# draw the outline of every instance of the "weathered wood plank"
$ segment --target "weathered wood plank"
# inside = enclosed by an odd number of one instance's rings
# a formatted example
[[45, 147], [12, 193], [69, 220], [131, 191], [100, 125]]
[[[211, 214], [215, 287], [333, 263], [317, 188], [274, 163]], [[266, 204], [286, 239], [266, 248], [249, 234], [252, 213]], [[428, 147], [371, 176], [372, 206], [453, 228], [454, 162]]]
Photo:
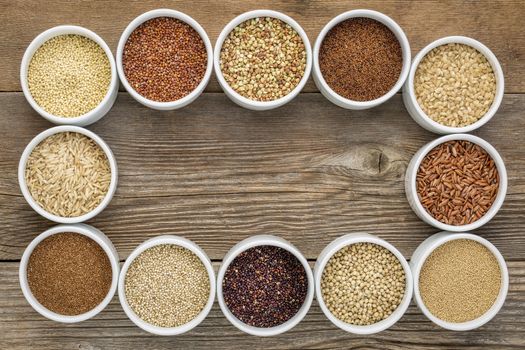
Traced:
[[[257, 113], [234, 106], [223, 94], [206, 93], [189, 107], [179, 111], [159, 112], [142, 107], [123, 92], [109, 115], [91, 127], [109, 143], [118, 159], [120, 179], [117, 194], [107, 209], [90, 223], [104, 231], [112, 240], [123, 258], [138, 244], [148, 238], [167, 233], [183, 235], [201, 245], [213, 259], [220, 259], [235, 242], [251, 235], [269, 233], [281, 235], [298, 246], [308, 258], [315, 259], [324, 246], [337, 237], [348, 232], [368, 231], [389, 240], [408, 257], [419, 243], [437, 230], [422, 223], [409, 208], [404, 193], [403, 178], [406, 165], [417, 149], [438, 136], [425, 131], [413, 122], [404, 108], [399, 95], [379, 108], [357, 112], [337, 108], [317, 93], [303, 94], [287, 106], [273, 111]], [[3, 151], [0, 161], [0, 215], [2, 222], [0, 241], [0, 259], [18, 260], [27, 244], [39, 233], [53, 225], [32, 211], [21, 196], [17, 181], [16, 170], [22, 150], [32, 137], [51, 125], [33, 112], [20, 93], [2, 93], [0, 97], [0, 147]], [[505, 204], [493, 221], [476, 232], [493, 242], [508, 260], [525, 260], [525, 224], [523, 208], [525, 197], [525, 160], [523, 156], [525, 95], [505, 95], [502, 108], [490, 123], [477, 132], [497, 148], [506, 161], [509, 177], [509, 190]]]
[[[348, 9], [369, 8], [381, 11], [390, 16], [400, 24], [407, 34], [414, 54], [430, 42], [440, 37], [451, 35], [467, 35], [479, 40], [492, 49], [501, 62], [505, 75], [507, 92], [525, 92], [525, 35], [522, 16], [525, 11], [525, 2], [519, 0], [505, 1], [399, 1], [392, 0], [354, 1], [295, 1], [281, 0], [260, 2], [256, 0], [240, 1], [231, 0], [221, 1], [196, 0], [192, 1], [95, 1], [33, 1], [0, 1], [0, 58], [0, 70], [3, 74], [0, 83], [0, 91], [20, 91], [19, 76], [19, 66], [24, 50], [33, 38], [41, 32], [51, 27], [62, 24], [77, 24], [93, 30], [103, 37], [115, 53], [119, 36], [130, 21], [141, 13], [157, 8], [172, 8], [189, 14], [202, 24], [213, 43], [224, 26], [235, 16], [243, 12], [260, 8], [267, 8], [281, 11], [293, 17], [304, 27], [312, 44], [323, 26], [332, 18]], [[214, 78], [207, 91], [220, 91], [219, 87]], [[310, 81], [305, 90], [316, 91], [314, 84]]]
[[282, 335], [269, 338], [259, 338], [241, 333], [226, 320], [216, 303], [207, 319], [200, 325], [185, 335], [173, 337], [162, 337], [150, 335], [136, 327], [124, 314], [116, 296], [107, 308], [94, 318], [79, 324], [69, 325], [60, 324], [47, 320], [35, 312], [24, 299], [18, 284], [18, 262], [0, 263], [0, 348], [7, 349], [21, 348], [57, 349], [171, 349], [175, 348], [202, 349], [248, 349], [277, 349], [281, 348], [312, 349], [441, 349], [473, 349], [478, 348], [501, 349], [524, 348], [525, 320], [525, 261], [509, 263], [510, 281], [510, 289], [506, 303], [498, 315], [490, 322], [479, 329], [468, 332], [454, 332], [444, 330], [432, 324], [414, 305], [410, 306], [407, 313], [398, 323], [388, 330], [375, 335], [363, 336], [348, 334], [338, 329], [327, 320], [315, 301], [307, 316], [297, 327]]

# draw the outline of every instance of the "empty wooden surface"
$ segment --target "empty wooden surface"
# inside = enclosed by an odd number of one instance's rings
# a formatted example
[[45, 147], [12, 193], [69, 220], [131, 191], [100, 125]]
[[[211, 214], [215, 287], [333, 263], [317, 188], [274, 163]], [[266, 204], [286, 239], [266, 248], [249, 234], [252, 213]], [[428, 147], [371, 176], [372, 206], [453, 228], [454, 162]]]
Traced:
[[[523, 208], [525, 201], [525, 134], [525, 37], [522, 18], [525, 8], [523, 1], [449, 2], [435, 1], [415, 2], [389, 1], [353, 2], [329, 1], [220, 2], [114, 1], [51, 2], [1, 0], [0, 5], [0, 67], [3, 74], [0, 84], [0, 267], [0, 349], [45, 348], [50, 349], [211, 348], [388, 348], [392, 349], [525, 348], [525, 215]], [[393, 17], [405, 29], [414, 54], [432, 40], [451, 34], [474, 36], [490, 47], [502, 63], [506, 80], [506, 95], [496, 117], [475, 133], [493, 144], [505, 159], [510, 182], [506, 201], [496, 218], [475, 232], [495, 243], [508, 262], [511, 281], [508, 299], [497, 318], [478, 330], [461, 333], [446, 331], [432, 324], [412, 305], [401, 321], [389, 330], [373, 336], [354, 336], [337, 329], [324, 317], [316, 303], [300, 326], [277, 338], [258, 338], [243, 334], [227, 322], [216, 305], [203, 324], [182, 337], [154, 337], [140, 330], [127, 319], [115, 297], [111, 305], [94, 319], [75, 325], [63, 325], [48, 321], [33, 311], [22, 296], [17, 280], [18, 262], [26, 246], [37, 234], [54, 225], [33, 212], [21, 196], [17, 181], [17, 164], [23, 149], [37, 133], [52, 126], [32, 110], [20, 92], [18, 70], [26, 45], [40, 32], [58, 24], [78, 24], [94, 30], [105, 39], [113, 50], [124, 27], [138, 14], [161, 6], [184, 11], [203, 24], [213, 43], [223, 26], [235, 16], [250, 9], [265, 8], [280, 10], [295, 18], [306, 29], [312, 44], [323, 25], [334, 16], [346, 10], [367, 7], [381, 11]], [[106, 233], [116, 246], [122, 260], [144, 239], [167, 233], [182, 235], [197, 242], [217, 264], [233, 243], [252, 235], [272, 232], [294, 243], [312, 263], [326, 244], [342, 234], [364, 230], [391, 241], [408, 259], [419, 243], [437, 230], [422, 223], [411, 211], [404, 196], [403, 178], [407, 163], [420, 146], [437, 137], [416, 125], [405, 111], [400, 94], [378, 108], [359, 112], [340, 109], [327, 101], [310, 81], [302, 95], [283, 108], [263, 113], [240, 109], [226, 98], [213, 79], [204, 95], [182, 111], [160, 112], [146, 109], [122, 91], [109, 115], [89, 128], [105, 139], [116, 155], [119, 168], [119, 187], [113, 200], [104, 212], [89, 222]]]

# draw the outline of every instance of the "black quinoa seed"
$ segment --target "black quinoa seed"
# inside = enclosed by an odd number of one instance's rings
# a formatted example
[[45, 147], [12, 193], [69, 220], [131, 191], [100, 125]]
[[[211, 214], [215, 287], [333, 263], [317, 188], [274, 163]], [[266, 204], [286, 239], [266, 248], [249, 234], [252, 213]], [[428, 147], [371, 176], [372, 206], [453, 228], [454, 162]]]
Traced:
[[290, 252], [282, 248], [274, 246], [257, 246], [244, 251], [235, 258], [228, 267], [225, 273], [222, 285], [225, 303], [234, 316], [243, 322], [254, 327], [267, 328], [281, 325], [296, 315], [303, 304], [307, 294], [308, 284], [306, 272], [300, 261]]

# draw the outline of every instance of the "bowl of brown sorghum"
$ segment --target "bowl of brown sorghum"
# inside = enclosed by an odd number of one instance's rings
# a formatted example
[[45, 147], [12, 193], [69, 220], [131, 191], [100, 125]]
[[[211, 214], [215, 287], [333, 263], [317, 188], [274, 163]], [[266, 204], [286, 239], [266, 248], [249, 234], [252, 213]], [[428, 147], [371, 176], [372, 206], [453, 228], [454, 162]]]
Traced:
[[318, 257], [314, 269], [316, 296], [322, 311], [333, 324], [346, 331], [357, 334], [372, 334], [385, 330], [397, 322], [404, 314], [409, 306], [413, 290], [412, 273], [406, 260], [396, 248], [387, 242], [375, 236], [365, 233], [352, 233], [338, 238], [325, 247]]
[[492, 118], [500, 106], [504, 92], [504, 79], [502, 70], [497, 58], [485, 45], [471, 38], [460, 36], [452, 36], [439, 39], [428, 45], [417, 54], [413, 61], [408, 78], [403, 88], [403, 100], [409, 114], [419, 125], [428, 130], [440, 134], [461, 133], [470, 132], [482, 126]]
[[508, 291], [509, 283], [508, 270], [504, 259], [496, 247], [488, 241], [474, 234], [462, 233], [440, 232], [431, 236], [421, 243], [413, 253], [410, 264], [414, 278], [414, 300], [426, 317], [436, 324], [444, 328], [456, 331], [465, 331], [477, 328], [490, 321], [499, 311], [503, 305]]
[[93, 32], [83, 27], [67, 25], [63, 25], [49, 29], [37, 36], [26, 49], [21, 63], [20, 76], [22, 90], [27, 100], [35, 111], [48, 120], [56, 124], [65, 124], [83, 126], [91, 124], [103, 117], [111, 108], [117, 96], [118, 90], [118, 80], [115, 62], [111, 51], [103, 39]]
[[45, 317], [58, 322], [69, 323], [81, 322], [95, 316], [107, 306], [116, 292], [119, 275], [119, 258], [116, 250], [110, 240], [99, 230], [91, 226], [83, 224], [73, 224], [71, 225], [58, 225], [40, 234], [28, 245], [21, 259], [19, 270], [20, 285], [25, 298], [36, 311]]
[[423, 146], [412, 158], [407, 168], [405, 179], [405, 192], [410, 205], [414, 212], [426, 223], [443, 230], [455, 232], [471, 231], [485, 224], [494, 217], [503, 204], [507, 189], [507, 174], [503, 160], [495, 148], [486, 141], [478, 137], [468, 134], [454, 134], [441, 137]]
[[273, 336], [286, 332], [298, 324], [308, 312], [314, 297], [314, 287], [312, 271], [306, 259], [297, 248], [287, 241], [279, 237], [270, 235], [257, 235], [246, 239], [233, 246], [223, 259], [217, 278], [217, 296], [219, 305], [223, 313], [230, 322], [240, 330], [246, 333], [259, 336]]
[[298, 95], [306, 83], [310, 74], [312, 63], [311, 47], [307, 35], [297, 22], [285, 14], [269, 10], [255, 10], [240, 15], [227, 24], [220, 34], [215, 45], [214, 60], [215, 71], [219, 82], [225, 93], [233, 102], [245, 108], [255, 110], [266, 110], [279, 107], [289, 102]]
[[212, 45], [206, 32], [199, 23], [189, 16], [181, 12], [169, 9], [157, 9], [145, 13], [137, 17], [126, 27], [119, 40], [116, 56], [117, 68], [120, 79], [125, 88], [135, 100], [148, 107], [159, 110], [171, 110], [181, 108], [193, 102], [204, 90], [208, 83], [212, 73], [213, 65], [213, 58]]
[[326, 24], [318, 36], [313, 49], [313, 75], [314, 81], [322, 94], [331, 102], [343, 108], [358, 110], [374, 107], [390, 99], [402, 86], [408, 75], [410, 67], [411, 53], [408, 39], [399, 25], [389, 17], [379, 12], [368, 10], [352, 10], [339, 15]]
[[51, 128], [40, 133], [27, 145], [20, 159], [18, 170], [18, 180], [23, 196], [31, 207], [38, 213], [48, 219], [56, 222], [69, 224], [82, 222], [90, 219], [99, 214], [110, 202], [116, 190], [117, 184], [117, 164], [114, 156], [108, 145], [96, 134], [86, 129], [76, 126], [63, 125]]
[[165, 235], [152, 238], [142, 243], [131, 253], [122, 267], [118, 285], [118, 294], [121, 305], [129, 319], [142, 329], [153, 334], [162, 335], [177, 335], [190, 331], [204, 320], [212, 308], [215, 297], [216, 283], [214, 270], [210, 260], [204, 251], [195, 243], [182, 237], [170, 235]]

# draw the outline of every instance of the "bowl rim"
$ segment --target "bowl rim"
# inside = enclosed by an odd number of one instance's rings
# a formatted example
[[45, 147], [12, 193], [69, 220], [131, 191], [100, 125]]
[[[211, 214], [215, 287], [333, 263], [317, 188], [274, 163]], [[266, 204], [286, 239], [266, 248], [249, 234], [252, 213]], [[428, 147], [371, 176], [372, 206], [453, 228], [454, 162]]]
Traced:
[[[484, 225], [490, 221], [497, 213], [503, 204], [506, 195], [508, 183], [507, 173], [503, 159], [496, 149], [489, 143], [480, 137], [469, 134], [449, 134], [438, 138], [424, 145], [413, 157], [414, 166], [412, 171], [407, 171], [407, 181], [411, 191], [406, 191], [416, 208], [417, 212], [423, 216], [423, 220], [435, 227], [444, 231], [459, 232], [471, 231]], [[472, 142], [483, 148], [490, 156], [494, 160], [499, 176], [499, 182], [498, 193], [494, 201], [488, 211], [479, 219], [469, 224], [459, 226], [446, 224], [434, 218], [422, 205], [419, 199], [416, 183], [417, 183], [417, 173], [422, 162], [429, 152], [441, 144], [454, 140], [462, 140]]]
[[[342, 105], [352, 108], [364, 109], [376, 106], [385, 102], [398, 92], [404, 84], [410, 72], [411, 56], [411, 51], [408, 39], [402, 28], [390, 17], [380, 12], [366, 9], [357, 9], [344, 12], [331, 19], [323, 28], [316, 39], [313, 50], [314, 59], [313, 68], [317, 81], [328, 94]], [[324, 78], [319, 66], [319, 55], [321, 46], [324, 39], [330, 30], [342, 22], [351, 18], [358, 18], [361, 17], [366, 17], [377, 21], [385, 25], [396, 37], [401, 47], [403, 59], [402, 68], [398, 80], [387, 93], [375, 99], [367, 101], [357, 101], [345, 98], [334, 91], [328, 84]]]
[[[315, 266], [316, 270], [315, 281], [316, 295], [320, 308], [328, 319], [337, 327], [347, 332], [363, 335], [367, 335], [380, 332], [389, 328], [397, 322], [405, 313], [412, 299], [413, 291], [413, 281], [412, 272], [406, 259], [397, 248], [385, 240], [374, 235], [362, 232], [357, 232], [342, 236], [332, 241], [320, 254]], [[325, 267], [334, 254], [343, 248], [358, 243], [371, 243], [379, 245], [388, 250], [397, 258], [403, 268], [405, 275], [405, 292], [403, 298], [397, 308], [386, 318], [380, 321], [370, 325], [354, 325], [343, 321], [339, 319], [329, 310], [324, 301], [322, 293], [321, 282]]]
[[[78, 126], [70, 125], [60, 125], [44, 130], [33, 138], [26, 147], [23, 152], [20, 159], [18, 169], [18, 180], [21, 191], [28, 204], [39, 214], [49, 220], [59, 223], [68, 224], [79, 223], [90, 219], [102, 212], [112, 199], [117, 187], [118, 177], [118, 172], [116, 160], [110, 148], [101, 137], [89, 130]], [[29, 191], [25, 178], [25, 172], [28, 159], [35, 147], [48, 137], [63, 132], [73, 132], [83, 134], [96, 142], [99, 147], [103, 150], [108, 160], [111, 172], [111, 179], [108, 191], [99, 205], [89, 212], [76, 217], [64, 217], [53, 214], [41, 207], [34, 199]]]
[[[456, 331], [465, 331], [474, 329], [480, 327], [491, 320], [499, 312], [505, 301], [508, 292], [509, 284], [509, 279], [507, 266], [503, 257], [497, 248], [489, 241], [479, 236], [467, 232], [461, 233], [452, 233], [443, 231], [441, 237], [439, 237], [424, 249], [417, 262], [411, 264], [414, 277], [414, 298], [419, 308], [427, 318], [439, 326], [446, 329]], [[428, 257], [439, 247], [448, 242], [460, 239], [464, 239], [476, 241], [486, 247], [494, 256], [498, 262], [501, 274], [501, 284], [499, 293], [494, 303], [489, 310], [479, 317], [473, 320], [459, 323], [455, 323], [442, 320], [432, 314], [425, 305], [422, 299], [419, 288], [419, 276], [422, 268]]]
[[[211, 76], [213, 69], [213, 50], [211, 42], [204, 28], [194, 19], [190, 16], [182, 12], [165, 8], [161, 8], [145, 12], [133, 19], [126, 27], [122, 33], [119, 40], [116, 53], [116, 64], [119, 78], [127, 92], [137, 101], [147, 107], [160, 110], [167, 110], [180, 108], [185, 106], [190, 103], [200, 95], [207, 85]], [[123, 51], [129, 37], [137, 27], [150, 20], [159, 17], [171, 17], [179, 20], [192, 27], [198, 33], [206, 48], [207, 58], [206, 71], [201, 81], [195, 89], [185, 96], [177, 100], [166, 102], [154, 101], [139, 94], [129, 83], [124, 72], [123, 65]]]
[[[122, 266], [118, 282], [118, 294], [120, 303], [125, 313], [134, 324], [145, 331], [156, 335], [167, 336], [179, 335], [189, 331], [201, 323], [208, 315], [213, 305], [215, 298], [216, 287], [215, 282], [215, 273], [211, 261], [202, 248], [192, 241], [181, 236], [169, 235], [160, 235], [147, 240], [137, 246], [128, 257]], [[194, 319], [182, 325], [175, 327], [162, 327], [151, 324], [143, 320], [136, 314], [128, 303], [125, 291], [125, 280], [128, 269], [132, 262], [143, 252], [148, 249], [158, 245], [166, 245], [164, 244], [175, 245], [185, 248], [189, 250], [198, 257], [205, 267], [208, 274], [210, 285], [210, 290], [208, 300], [205, 306]]]
[[[247, 238], [239, 242], [231, 248], [224, 258], [217, 274], [217, 299], [221, 310], [230, 323], [243, 332], [249, 334], [262, 337], [273, 336], [283, 333], [291, 329], [301, 322], [308, 312], [313, 301], [314, 295], [314, 280], [312, 271], [306, 259], [296, 247], [286, 240], [280, 237], [271, 235], [256, 235]], [[265, 328], [252, 326], [245, 323], [238, 319], [229, 309], [224, 299], [222, 285], [225, 273], [233, 260], [241, 253], [249, 249], [258, 246], [275, 246], [286, 250], [294, 255], [301, 263], [306, 272], [308, 287], [306, 296], [302, 306], [294, 316], [287, 321], [277, 326]]]
[[[306, 33], [299, 23], [289, 16], [281, 12], [265, 9], [260, 9], [242, 13], [234, 18], [223, 28], [218, 37], [215, 44], [213, 62], [216, 75], [218, 81], [229, 97], [238, 102], [242, 105], [246, 105], [258, 109], [272, 109], [283, 105], [289, 102], [297, 96], [304, 87], [309, 78], [311, 72], [313, 59], [310, 42]], [[259, 101], [250, 99], [243, 96], [234, 90], [226, 80], [223, 75], [220, 66], [220, 56], [224, 41], [234, 28], [246, 21], [252, 19], [262, 17], [272, 17], [280, 20], [291, 26], [302, 39], [306, 53], [306, 63], [304, 73], [300, 81], [295, 88], [286, 95], [275, 100], [267, 101]]]
[[[501, 104], [504, 94], [504, 77], [502, 69], [498, 59], [490, 49], [482, 43], [472, 38], [464, 36], [448, 36], [436, 40], [427, 45], [417, 54], [412, 62], [409, 75], [406, 81], [406, 88], [404, 91], [411, 102], [417, 115], [439, 133], [445, 134], [456, 133], [465, 133], [470, 132], [484, 125], [495, 115]], [[414, 82], [415, 74], [421, 61], [430, 51], [439, 46], [454, 43], [461, 44], [469, 46], [475, 49], [483, 55], [491, 65], [496, 81], [496, 92], [491, 106], [487, 112], [479, 119], [475, 122], [466, 126], [460, 127], [455, 127], [447, 126], [436, 121], [429, 117], [423, 110], [419, 104], [415, 95]]]
[[[43, 316], [54, 321], [64, 323], [75, 323], [84, 321], [93, 317], [103, 310], [111, 301], [117, 289], [117, 285], [119, 276], [119, 265], [118, 254], [111, 242], [101, 231], [89, 225], [83, 224], [68, 224], [66, 225], [57, 225], [43, 232], [31, 241], [24, 251], [20, 262], [19, 271], [19, 282], [24, 296], [33, 309]], [[74, 316], [58, 314], [48, 309], [44, 306], [35, 298], [30, 289], [27, 279], [27, 268], [30, 257], [37, 246], [45, 239], [59, 233], [77, 233], [88, 237], [97, 243], [105, 252], [110, 262], [112, 271], [112, 280], [110, 288], [104, 299], [94, 308], [87, 312]]]
[[[41, 33], [33, 39], [25, 51], [21, 62], [20, 71], [20, 80], [23, 93], [26, 99], [34, 110], [43, 117], [55, 124], [67, 124], [74, 123], [81, 125], [90, 123], [98, 114], [103, 113], [103, 110], [107, 104], [111, 103], [113, 93], [118, 87], [118, 82], [117, 71], [114, 57], [107, 43], [96, 33], [86, 28], [75, 25], [60, 25], [48, 29]], [[70, 34], [83, 36], [93, 41], [103, 49], [109, 61], [111, 72], [110, 84], [104, 97], [96, 107], [84, 114], [76, 117], [65, 117], [53, 115], [42, 108], [34, 99], [30, 91], [27, 79], [29, 66], [35, 52], [47, 41], [55, 37]]]

